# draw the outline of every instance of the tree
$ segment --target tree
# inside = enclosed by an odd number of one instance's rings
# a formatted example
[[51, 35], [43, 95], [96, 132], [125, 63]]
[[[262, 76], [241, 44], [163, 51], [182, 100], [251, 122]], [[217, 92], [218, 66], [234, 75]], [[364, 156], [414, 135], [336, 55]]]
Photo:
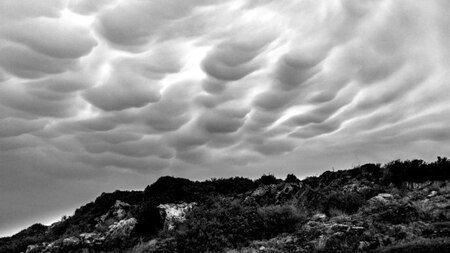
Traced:
[[286, 183], [297, 183], [301, 181], [293, 174], [288, 174], [285, 180]]

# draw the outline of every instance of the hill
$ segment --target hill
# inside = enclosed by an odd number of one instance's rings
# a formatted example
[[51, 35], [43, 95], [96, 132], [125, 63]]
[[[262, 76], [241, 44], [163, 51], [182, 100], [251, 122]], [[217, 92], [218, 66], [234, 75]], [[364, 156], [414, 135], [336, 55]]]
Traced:
[[162, 177], [142, 191], [116, 191], [112, 193], [104, 193], [94, 201], [77, 209], [72, 216], [66, 217], [50, 226], [36, 224], [10, 237], [0, 238], [0, 253], [25, 253], [125, 252], [134, 253], [157, 252], [391, 252], [450, 252], [450, 160], [439, 157], [435, 162], [427, 163], [421, 160], [393, 161], [382, 166], [378, 164], [366, 164], [349, 170], [337, 171], [328, 171], [317, 177], [309, 177], [302, 180], [291, 174], [283, 180], [267, 174], [256, 180], [238, 177], [206, 180], [201, 182], [172, 177]]

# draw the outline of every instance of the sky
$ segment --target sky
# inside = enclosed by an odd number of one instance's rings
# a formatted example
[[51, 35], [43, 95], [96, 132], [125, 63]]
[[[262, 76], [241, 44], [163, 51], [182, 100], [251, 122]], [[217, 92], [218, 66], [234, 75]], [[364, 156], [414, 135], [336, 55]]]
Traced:
[[162, 175], [185, 177], [196, 180], [235, 176], [258, 177], [268, 172], [282, 178], [291, 172], [301, 178], [333, 169], [346, 169], [369, 162], [383, 163], [396, 159], [422, 159], [430, 161], [450, 154], [450, 46], [450, 1], [443, 0], [166, 0], [2, 0], [0, 8], [0, 236], [10, 235], [36, 222], [48, 224], [72, 213], [79, 206], [95, 199], [100, 193], [123, 189], [142, 189]]

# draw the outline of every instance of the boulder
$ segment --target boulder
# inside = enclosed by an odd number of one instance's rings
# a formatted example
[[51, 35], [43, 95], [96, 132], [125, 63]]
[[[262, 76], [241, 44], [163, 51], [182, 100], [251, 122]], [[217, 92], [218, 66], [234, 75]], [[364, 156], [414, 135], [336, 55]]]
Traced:
[[109, 226], [109, 228], [105, 235], [107, 237], [105, 238], [113, 239], [117, 239], [128, 238], [138, 221], [134, 218], [131, 218], [127, 219], [121, 220]]
[[321, 213], [316, 213], [318, 214], [313, 215], [311, 219], [311, 221], [322, 221], [326, 220], [327, 216], [325, 214]]
[[116, 200], [115, 204], [111, 207], [107, 213], [101, 216], [96, 227], [97, 229], [105, 231], [109, 226], [121, 220], [126, 219], [131, 217], [131, 212], [130, 214], [131, 207], [130, 205], [126, 203], [119, 200]]
[[62, 244], [62, 246], [67, 247], [75, 247], [79, 245], [81, 241], [80, 240], [80, 239], [74, 236], [70, 237], [63, 239]]
[[413, 202], [413, 204], [416, 208], [422, 212], [431, 216], [432, 218], [437, 219], [445, 219], [449, 220], [450, 218], [450, 194], [440, 195], [429, 194], [427, 198], [416, 201]]
[[83, 233], [79, 235], [79, 237], [82, 241], [82, 243], [83, 245], [91, 247], [96, 245], [100, 245], [105, 241], [105, 237], [97, 233]]
[[385, 193], [381, 193], [376, 196], [375, 196], [368, 200], [368, 202], [367, 202], [370, 207], [375, 208], [382, 206], [385, 206], [393, 203], [394, 201], [395, 200], [393, 195], [391, 194]]
[[175, 223], [176, 222], [183, 222], [185, 221], [187, 212], [193, 208], [196, 204], [195, 202], [191, 202], [193, 203], [167, 204], [161, 204], [157, 207], [159, 208], [162, 215], [165, 219], [165, 227], [166, 227], [170, 230], [174, 229]]

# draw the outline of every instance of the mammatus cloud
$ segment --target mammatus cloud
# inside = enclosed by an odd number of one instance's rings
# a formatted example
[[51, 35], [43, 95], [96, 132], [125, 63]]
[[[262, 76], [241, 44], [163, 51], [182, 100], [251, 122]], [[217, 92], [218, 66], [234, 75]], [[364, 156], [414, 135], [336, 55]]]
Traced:
[[[114, 189], [109, 182], [131, 187], [145, 183], [141, 177], [168, 174], [196, 177], [208, 177], [232, 175], [259, 175], [272, 169], [272, 173], [294, 172], [305, 175], [334, 166], [346, 167], [367, 161], [383, 162], [396, 158], [423, 157], [427, 159], [448, 154], [450, 139], [447, 129], [449, 124], [450, 68], [450, 19], [447, 14], [450, 8], [446, 0], [429, 1], [315, 0], [289, 1], [208, 1], [204, 0], [172, 1], [115, 0], [111, 1], [63, 0], [53, 1], [8, 0], [0, 2], [0, 156], [4, 178], [14, 174], [14, 179], [28, 178], [27, 172], [38, 175], [43, 185], [51, 178], [70, 181], [97, 178], [101, 183], [96, 189]], [[21, 192], [15, 185], [3, 186], [5, 193]], [[124, 184], [120, 175], [136, 178]], [[22, 167], [19, 174], [11, 168]], [[39, 190], [38, 183], [29, 186]]]

